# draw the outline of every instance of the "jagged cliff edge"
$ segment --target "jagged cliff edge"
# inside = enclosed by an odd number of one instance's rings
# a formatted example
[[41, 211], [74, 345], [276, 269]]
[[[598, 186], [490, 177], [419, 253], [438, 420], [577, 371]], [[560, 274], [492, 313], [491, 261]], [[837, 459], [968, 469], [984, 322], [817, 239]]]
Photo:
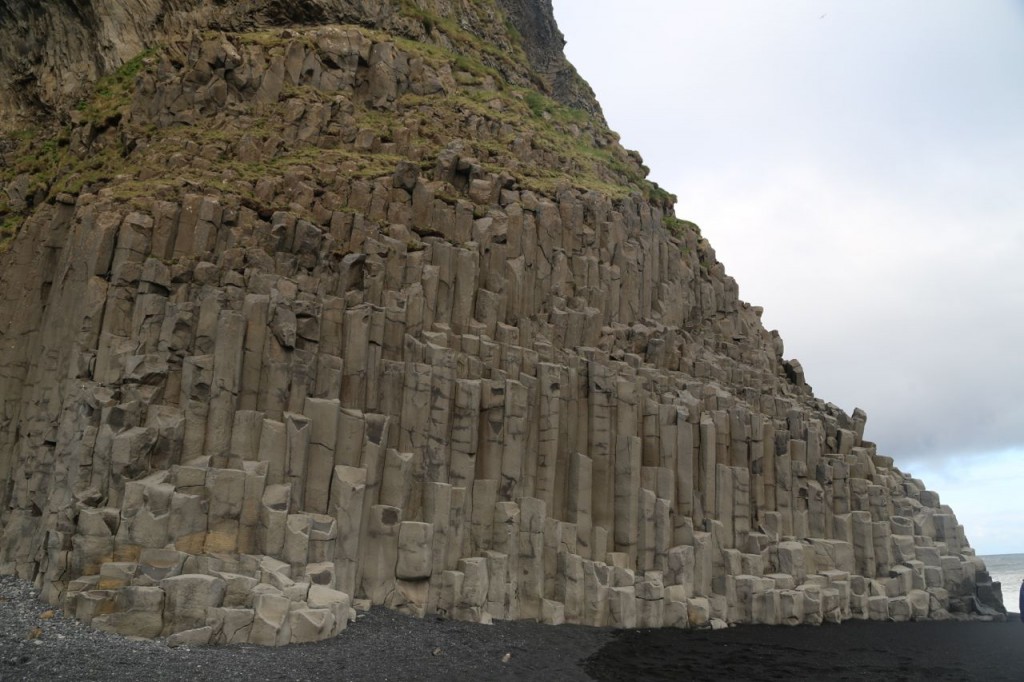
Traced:
[[346, 626], [355, 600], [463, 619], [521, 618], [625, 627], [998, 616], [1002, 603], [951, 510], [862, 438], [866, 418], [815, 399], [796, 361], [783, 361], [779, 335], [765, 330], [694, 225], [674, 218], [672, 197], [648, 181], [639, 157], [618, 145], [589, 89], [565, 60], [548, 0], [217, 2], [170, 0], [32, 3], [0, 0], [0, 76], [13, 96], [0, 103], [3, 265], [0, 275], [0, 571], [36, 581], [44, 598], [101, 629], [194, 642], [279, 644], [330, 637]]

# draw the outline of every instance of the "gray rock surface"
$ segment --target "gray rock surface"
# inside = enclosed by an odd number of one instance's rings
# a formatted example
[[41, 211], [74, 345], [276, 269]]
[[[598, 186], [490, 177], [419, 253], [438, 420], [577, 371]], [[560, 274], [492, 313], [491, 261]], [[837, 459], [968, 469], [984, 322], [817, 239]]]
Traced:
[[[68, 149], [36, 203], [18, 174], [5, 184], [26, 220], [0, 267], [0, 573], [34, 581], [40, 596], [78, 619], [109, 632], [166, 636], [172, 643], [270, 645], [313, 642], [338, 635], [363, 601], [417, 616], [488, 622], [519, 619], [606, 627], [721, 627], [733, 623], [819, 624], [847, 620], [990, 618], [1002, 608], [953, 511], [864, 438], [865, 414], [849, 414], [815, 397], [797, 360], [784, 360], [777, 334], [765, 329], [694, 224], [675, 219], [670, 197], [646, 180], [638, 157], [621, 147], [598, 115], [560, 105], [529, 88], [531, 59], [494, 2], [462, 7], [439, 1], [400, 8], [373, 0], [272, 4], [195, 3], [194, 12], [170, 11], [154, 34], [122, 22], [126, 35], [154, 48], [77, 110], [63, 137]], [[557, 67], [558, 35], [547, 2], [519, 4], [547, 27], [525, 43]], [[93, 23], [116, 21], [115, 15], [60, 15], [56, 5], [26, 15], [20, 2], [0, 5], [30, 24], [53, 12], [99, 41]], [[194, 28], [218, 17], [227, 22], [218, 33]]]

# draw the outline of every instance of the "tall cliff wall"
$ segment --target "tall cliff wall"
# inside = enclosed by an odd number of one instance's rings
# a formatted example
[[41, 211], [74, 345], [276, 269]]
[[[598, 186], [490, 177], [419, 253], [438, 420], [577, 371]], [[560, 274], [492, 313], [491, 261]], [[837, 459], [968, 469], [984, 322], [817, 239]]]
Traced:
[[673, 216], [672, 197], [647, 181], [638, 155], [621, 148], [587, 87], [567, 64], [547, 0], [215, 2], [29, 3], [0, 0], [0, 36], [22, 35], [35, 47], [0, 51], [4, 75], [21, 95], [4, 110], [3, 222], [8, 234], [0, 277], [0, 570], [35, 581], [47, 599], [101, 629], [194, 642], [286, 643], [332, 636], [351, 619], [353, 601], [477, 621], [517, 618], [616, 626], [706, 626], [711, 620], [787, 624], [866, 618], [902, 620], [996, 614], [1002, 604], [951, 510], [863, 439], [864, 413], [849, 415], [813, 396], [797, 361], [785, 361], [779, 335], [766, 331], [695, 226]]

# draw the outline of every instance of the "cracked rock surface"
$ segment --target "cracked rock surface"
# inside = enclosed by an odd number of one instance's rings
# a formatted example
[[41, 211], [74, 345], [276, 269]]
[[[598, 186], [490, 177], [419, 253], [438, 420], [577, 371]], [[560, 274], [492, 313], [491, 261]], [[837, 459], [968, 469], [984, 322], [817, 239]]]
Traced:
[[[865, 437], [866, 413], [845, 411], [815, 396], [798, 360], [786, 358], [779, 333], [766, 329], [695, 224], [675, 217], [674, 197], [649, 181], [639, 154], [623, 149], [564, 57], [548, 0], [321, 0], [239, 3], [187, 0], [127, 3], [155, 13], [152, 23], [111, 11], [70, 13], [64, 4], [0, 0], [0, 74], [33, 96], [0, 115], [0, 129], [27, 125], [0, 143], [0, 573], [33, 582], [44, 601], [98, 630], [186, 646], [304, 644], [333, 638], [357, 621], [356, 606], [384, 606], [411, 616], [487, 623], [519, 620], [630, 629], [1003, 618], [999, 593], [950, 506]], [[4, 38], [56, 26], [27, 65]], [[76, 73], [74, 97], [46, 76]], [[25, 124], [29, 109], [50, 125]]]

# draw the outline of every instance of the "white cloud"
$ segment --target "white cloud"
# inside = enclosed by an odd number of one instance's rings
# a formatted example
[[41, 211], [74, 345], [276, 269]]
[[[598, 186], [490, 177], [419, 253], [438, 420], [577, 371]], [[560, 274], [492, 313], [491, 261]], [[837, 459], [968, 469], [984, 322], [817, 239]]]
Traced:
[[600, 0], [586, 5], [555, 5], [568, 37], [568, 53], [596, 89], [611, 124], [646, 157], [654, 178], [680, 197], [677, 213], [702, 225], [746, 300], [765, 307], [765, 324], [779, 328], [790, 356], [800, 357], [819, 396], [850, 409], [857, 405], [869, 411], [869, 436], [894, 455], [945, 455], [1002, 448], [1023, 441], [1015, 426], [1023, 408], [1013, 392], [1024, 376], [1017, 348], [1024, 346], [1024, 267], [1024, 199], [1017, 188], [1024, 173], [1024, 46], [1016, 38], [1022, 12], [1011, 3], [991, 3], [967, 16], [952, 2], [791, 2], [783, 5], [736, 1], [713, 3], [639, 1], [628, 6]]
[[[868, 435], [905, 470], [949, 464], [958, 474], [930, 482], [947, 500], [964, 498], [954, 508], [967, 519], [970, 539], [996, 547], [994, 537], [1019, 538], [1020, 516], [1013, 504], [1022, 489], [1021, 465], [1004, 451], [1024, 452], [1024, 194], [1020, 190], [1024, 164], [1024, 4], [1008, 0], [972, 4], [970, 13], [956, 0], [859, 1], [809, 0], [769, 3], [758, 0], [640, 0], [624, 5], [616, 0], [555, 0], [556, 14], [568, 40], [567, 54], [595, 89], [611, 126], [621, 133], [624, 145], [640, 150], [658, 182], [680, 197], [677, 213], [700, 224], [746, 300], [765, 307], [764, 323], [781, 331], [788, 357], [799, 357], [818, 396], [848, 409], [858, 406], [869, 412]], [[1001, 479], [998, 494], [989, 495], [993, 477]], [[973, 520], [979, 507], [990, 515]]]
[[979, 228], [941, 205], [898, 200], [856, 179], [840, 181], [812, 168], [783, 168], [762, 183], [725, 175], [692, 186], [683, 214], [699, 222], [731, 274], [739, 280], [741, 297], [765, 308], [764, 323], [781, 330], [788, 356], [800, 358], [818, 395], [850, 410], [857, 405], [869, 411], [869, 436], [893, 455], [947, 455], [1006, 447], [1020, 441], [1024, 405], [1017, 388], [1024, 375], [1024, 357], [1015, 350], [1024, 346], [1024, 325], [1017, 313], [1024, 310], [1024, 229], [1024, 202], [1009, 215], [988, 215], [988, 224]]
[[1024, 541], [1020, 532], [1024, 525], [1024, 508], [1017, 504], [1024, 489], [1024, 448], [994, 454], [982, 461], [966, 468], [957, 462], [948, 462], [939, 466], [927, 461], [912, 462], [914, 476], [920, 479], [931, 489], [940, 491], [940, 499], [954, 510], [960, 523], [965, 527], [968, 539], [979, 555], [1024, 553]]

